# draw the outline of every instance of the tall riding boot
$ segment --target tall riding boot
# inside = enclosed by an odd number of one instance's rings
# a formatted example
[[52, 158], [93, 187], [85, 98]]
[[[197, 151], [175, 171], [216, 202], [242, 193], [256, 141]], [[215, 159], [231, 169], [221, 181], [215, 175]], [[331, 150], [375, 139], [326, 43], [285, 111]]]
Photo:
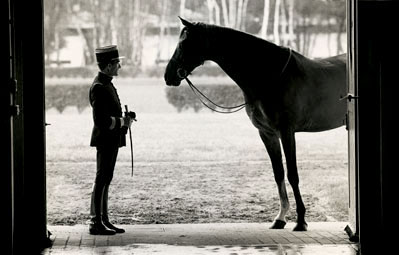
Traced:
[[94, 185], [91, 198], [91, 206], [90, 210], [91, 218], [91, 222], [89, 226], [89, 233], [93, 235], [113, 235], [117, 232], [116, 231], [109, 229], [102, 223], [101, 214], [101, 206], [103, 198], [103, 194], [104, 188], [97, 184], [94, 184]]
[[93, 185], [91, 197], [90, 212], [90, 214], [91, 218], [95, 218], [97, 216], [101, 216], [102, 200], [104, 189], [103, 185], [99, 185], [95, 183]]
[[113, 230], [117, 233], [124, 233], [125, 231], [124, 229], [118, 228], [111, 223], [110, 223], [108, 215], [108, 195], [109, 185], [106, 185], [104, 189], [103, 195], [102, 206], [102, 221], [105, 226], [110, 229]]
[[91, 222], [89, 226], [89, 233], [92, 235], [113, 235], [117, 232], [115, 231], [107, 228], [102, 222], [102, 221], [101, 217], [96, 217], [91, 219]]

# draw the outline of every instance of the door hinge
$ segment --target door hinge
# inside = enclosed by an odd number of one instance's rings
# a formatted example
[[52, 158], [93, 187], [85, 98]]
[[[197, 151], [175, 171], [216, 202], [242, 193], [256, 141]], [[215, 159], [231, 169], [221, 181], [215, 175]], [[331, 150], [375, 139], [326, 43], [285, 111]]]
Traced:
[[20, 109], [19, 105], [10, 105], [9, 108], [9, 112], [10, 116], [18, 116], [20, 113]]
[[11, 101], [12, 99], [11, 104], [9, 107], [9, 112], [10, 116], [18, 116], [20, 113], [20, 109], [19, 105], [15, 104], [15, 96], [17, 92], [17, 80], [15, 79], [10, 79], [9, 82], [9, 92], [12, 96]]
[[13, 94], [14, 96], [17, 92], [17, 80], [15, 79], [10, 79], [9, 82], [9, 92]]

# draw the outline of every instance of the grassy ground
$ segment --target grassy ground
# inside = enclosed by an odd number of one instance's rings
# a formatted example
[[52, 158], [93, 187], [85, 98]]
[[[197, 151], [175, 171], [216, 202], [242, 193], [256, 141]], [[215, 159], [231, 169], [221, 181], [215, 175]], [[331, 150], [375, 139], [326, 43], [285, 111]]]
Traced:
[[[135, 166], [134, 178], [130, 178], [130, 152], [128, 147], [123, 147], [120, 151], [110, 194], [110, 209], [114, 219], [121, 223], [232, 222], [260, 222], [271, 221], [278, 211], [278, 197], [269, 159], [255, 129], [250, 123], [244, 113], [227, 116], [209, 113], [194, 114], [190, 113], [168, 113], [158, 114], [138, 114], [139, 121], [133, 127]], [[88, 112], [81, 114], [67, 112], [61, 115], [48, 113], [47, 119], [52, 125], [47, 128], [47, 143], [48, 221], [52, 224], [66, 224], [85, 223], [87, 219], [92, 182], [95, 175], [95, 149], [88, 146], [91, 127], [91, 116]], [[308, 221], [347, 220], [347, 173], [346, 132], [344, 128], [321, 133], [297, 133], [298, 164], [302, 191], [308, 213]], [[295, 203], [288, 185], [291, 206], [290, 219], [295, 216]]]
[[[218, 114], [202, 111], [197, 114], [190, 112], [177, 113], [172, 106], [168, 104], [165, 95], [165, 87], [161, 81], [115, 81], [122, 104], [127, 104], [138, 114], [138, 122], [133, 124], [133, 130], [135, 169], [134, 178], [130, 177], [130, 150], [127, 146], [120, 150], [113, 181], [110, 190], [110, 210], [114, 221], [127, 224], [164, 223], [241, 222], [263, 222], [272, 221], [278, 211], [279, 203], [277, 191], [269, 158], [256, 130], [250, 122], [244, 111], [229, 115]], [[53, 109], [47, 111], [46, 122], [51, 124], [47, 129], [47, 204], [49, 224], [70, 224], [85, 223], [89, 217], [89, 209], [91, 189], [95, 174], [95, 148], [88, 147], [92, 125], [90, 108], [79, 114], [75, 108], [68, 108], [61, 115]], [[297, 155], [300, 179], [300, 186], [307, 210], [307, 221], [347, 221], [348, 193], [347, 168], [347, 133], [344, 127], [334, 130], [318, 133], [296, 133], [297, 145]], [[295, 204], [291, 189], [287, 182], [291, 207], [288, 217], [292, 220], [295, 218]]]

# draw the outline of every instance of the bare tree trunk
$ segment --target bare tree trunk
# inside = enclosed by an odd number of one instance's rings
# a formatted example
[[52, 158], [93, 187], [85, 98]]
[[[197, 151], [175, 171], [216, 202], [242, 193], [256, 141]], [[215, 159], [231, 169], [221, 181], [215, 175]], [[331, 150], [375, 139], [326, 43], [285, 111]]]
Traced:
[[247, 12], [248, 1], [250, 0], [244, 0], [243, 2], [242, 13], [241, 30], [244, 30], [245, 32], [246, 28]]
[[276, 0], [275, 4], [274, 17], [273, 36], [274, 34], [274, 43], [279, 44], [280, 44], [279, 27], [280, 23], [279, 25], [280, 14], [279, 16], [281, 0]]
[[312, 56], [310, 55], [313, 54], [313, 51], [315, 47], [317, 36], [317, 34], [309, 33], [310, 40], [308, 52], [308, 56]]
[[[185, 18], [185, 0], [180, 0], [180, 2], [179, 13], [180, 17]], [[180, 23], [180, 29], [183, 29], [184, 25], [183, 27], [183, 24]]]
[[220, 25], [220, 8], [216, 1], [217, 0], [207, 0], [207, 3], [209, 15], [209, 23], [212, 24]]
[[293, 0], [289, 0], [288, 13], [289, 17], [288, 18], [288, 35], [289, 39], [288, 44], [289, 47], [294, 47], [294, 42], [295, 44], [294, 37], [294, 5], [295, 1]]
[[112, 39], [111, 43], [114, 44], [118, 44], [118, 31], [116, 23], [117, 23], [116, 19], [118, 16], [119, 0], [114, 0], [113, 5], [113, 15], [112, 15], [110, 24], [111, 26], [111, 31]]
[[[248, 2], [248, 0], [229, 0], [227, 5], [226, 0], [221, 0], [222, 10], [222, 15], [224, 23], [225, 26], [240, 30], [245, 27], [245, 20]], [[219, 9], [221, 8], [216, 8], [219, 10], [217, 12], [217, 16], [220, 16], [220, 12]], [[219, 7], [218, 6], [214, 0], [215, 6]]]
[[301, 20], [301, 30], [298, 37], [298, 42], [299, 50], [301, 53], [306, 55], [307, 36], [306, 22], [306, 18], [304, 16]]
[[270, 10], [270, 0], [264, 0], [264, 7], [263, 16], [263, 20], [260, 32], [260, 37], [264, 39], [267, 39], [267, 32], [269, 20]]
[[166, 0], [162, 0], [162, 11], [160, 19], [160, 26], [159, 41], [157, 49], [157, 53], [156, 62], [160, 62], [158, 61], [161, 60], [162, 44], [163, 40], [164, 42], [164, 37], [166, 25], [166, 21], [167, 7], [168, 1]]
[[237, 5], [237, 0], [229, 0], [229, 19], [230, 27], [235, 28], [236, 28], [237, 14], [237, 8], [236, 3]]
[[307, 55], [308, 56], [309, 43], [310, 39], [309, 41], [310, 36], [309, 35], [310, 33], [308, 32], [306, 26], [307, 28], [307, 22], [305, 21], [304, 29], [303, 36], [304, 34], [303, 47], [303, 54]]
[[208, 22], [211, 24], [215, 24], [214, 17], [214, 11], [213, 13], [214, 5], [214, 1], [212, 0], [207, 0], [208, 14]]
[[[314, 45], [316, 37], [317, 36], [312, 33], [312, 29], [306, 29], [306, 31], [304, 33], [305, 40], [304, 41], [304, 52], [303, 50], [304, 55], [309, 56], [311, 55]], [[305, 22], [305, 27], [308, 28], [310, 27], [310, 17], [308, 17]]]
[[343, 33], [345, 24], [345, 20], [344, 20], [340, 22], [339, 23], [339, 28], [337, 32], [337, 53], [336, 53], [337, 55], [342, 53], [343, 51], [344, 53], [341, 40], [341, 36]]
[[281, 36], [282, 42], [281, 42], [284, 46], [288, 45], [288, 32], [287, 34], [288, 28], [288, 15], [287, 10], [286, 1], [283, 0], [280, 5], [281, 21]]
[[216, 1], [217, 0], [213, 0], [214, 4], [215, 16], [215, 21], [216, 25], [221, 25], [220, 18], [220, 8]]
[[237, 18], [236, 27], [237, 29], [241, 29], [242, 18], [243, 14], [243, 0], [238, 0], [237, 7]]
[[116, 34], [118, 46], [120, 51], [126, 58], [126, 62], [129, 63], [131, 59], [132, 53], [132, 49], [130, 45], [132, 40], [131, 41], [132, 33], [131, 24], [130, 20], [134, 19], [133, 18], [132, 11], [133, 4], [133, 0], [126, 0], [122, 1], [118, 0], [115, 1], [115, 26], [117, 31]]
[[223, 0], [221, 1], [222, 5], [222, 9], [224, 24], [225, 26], [230, 27], [229, 17], [228, 13], [226, 0]]
[[90, 62], [90, 53], [88, 43], [84, 34], [79, 24], [76, 28], [79, 35], [82, 39], [83, 43], [83, 66]]
[[147, 8], [142, 8], [141, 4], [141, 0], [134, 0], [133, 8], [134, 8], [133, 12], [132, 27], [132, 60], [133, 64], [140, 67], [142, 63], [142, 53], [145, 30], [145, 29], [143, 21], [144, 13], [148, 11], [148, 6], [145, 7]]
[[327, 44], [328, 54], [330, 57], [331, 53], [331, 27], [330, 18], [328, 18], [327, 21], [327, 29], [328, 27], [327, 36]]
[[58, 29], [56, 29], [54, 35], [54, 49], [56, 53], [56, 65], [59, 66], [60, 62], [60, 38], [59, 34]]
[[[93, 21], [94, 25], [93, 30], [93, 39], [92, 43], [93, 49], [96, 49], [98, 47], [99, 43], [99, 36], [97, 26], [98, 28], [98, 15], [97, 6], [98, 2], [93, 0], [90, 0], [91, 14], [92, 12], [93, 17]], [[93, 62], [95, 61], [93, 57]]]

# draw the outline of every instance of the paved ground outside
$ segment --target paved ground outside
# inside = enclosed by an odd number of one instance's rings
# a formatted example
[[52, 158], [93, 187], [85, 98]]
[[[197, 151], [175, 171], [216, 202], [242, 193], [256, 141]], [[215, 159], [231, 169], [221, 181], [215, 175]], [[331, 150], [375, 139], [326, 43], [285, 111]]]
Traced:
[[309, 222], [309, 231], [303, 232], [293, 232], [294, 223], [288, 223], [285, 230], [269, 230], [270, 223], [247, 223], [197, 224], [171, 224], [137, 225], [125, 225], [120, 227], [125, 228], [126, 233], [112, 236], [94, 236], [88, 234], [88, 226], [84, 225], [66, 226], [48, 226], [53, 242], [53, 246], [45, 250], [42, 254], [227, 254], [231, 255], [236, 254], [321, 254], [356, 254], [357, 244], [350, 242], [344, 229], [347, 223], [341, 222]]

